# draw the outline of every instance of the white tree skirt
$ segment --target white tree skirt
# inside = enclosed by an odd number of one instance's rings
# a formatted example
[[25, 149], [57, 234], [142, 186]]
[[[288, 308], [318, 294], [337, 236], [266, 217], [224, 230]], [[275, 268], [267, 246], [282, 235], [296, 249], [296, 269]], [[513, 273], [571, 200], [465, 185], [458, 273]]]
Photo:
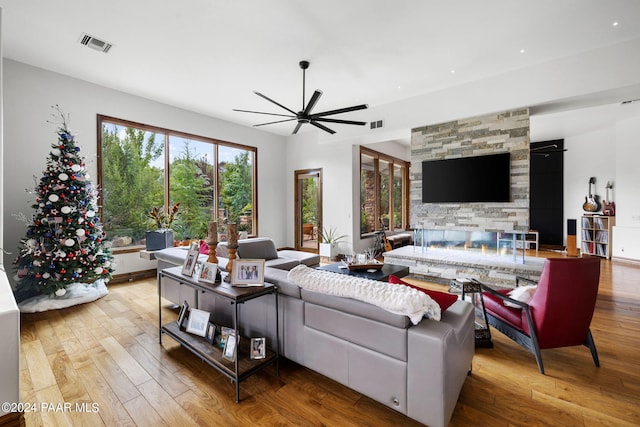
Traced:
[[66, 293], [62, 296], [50, 295], [39, 295], [28, 299], [18, 304], [19, 310], [23, 313], [32, 313], [64, 308], [97, 300], [98, 299], [108, 294], [108, 290], [105, 281], [101, 279], [91, 284], [73, 283], [67, 286]]

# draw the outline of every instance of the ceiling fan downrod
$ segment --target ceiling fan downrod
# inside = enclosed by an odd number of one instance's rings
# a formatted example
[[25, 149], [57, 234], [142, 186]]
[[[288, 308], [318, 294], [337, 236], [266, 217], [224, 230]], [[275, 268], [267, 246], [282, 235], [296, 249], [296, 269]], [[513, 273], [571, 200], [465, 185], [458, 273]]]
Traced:
[[302, 102], [302, 110], [304, 110], [306, 103], [306, 98], [305, 94], [306, 86], [306, 69], [308, 69], [310, 64], [310, 62], [305, 60], [299, 61], [299, 65], [303, 72], [303, 81]]

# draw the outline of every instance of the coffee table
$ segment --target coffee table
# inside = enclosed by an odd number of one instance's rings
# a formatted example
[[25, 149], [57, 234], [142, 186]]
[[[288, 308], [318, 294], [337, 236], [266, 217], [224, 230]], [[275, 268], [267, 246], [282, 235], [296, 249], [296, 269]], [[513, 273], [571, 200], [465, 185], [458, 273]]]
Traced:
[[362, 270], [350, 271], [344, 263], [339, 262], [318, 267], [318, 269], [346, 275], [380, 281], [388, 281], [390, 275], [394, 275], [400, 278], [409, 275], [409, 267], [385, 263], [382, 269], [374, 271]]

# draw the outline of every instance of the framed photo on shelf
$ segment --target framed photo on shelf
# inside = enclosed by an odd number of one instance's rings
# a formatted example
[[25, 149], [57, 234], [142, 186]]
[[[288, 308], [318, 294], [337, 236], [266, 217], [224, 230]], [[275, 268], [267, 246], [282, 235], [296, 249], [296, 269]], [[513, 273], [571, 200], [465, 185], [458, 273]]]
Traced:
[[183, 275], [191, 277], [193, 275], [197, 262], [199, 254], [199, 247], [197, 243], [192, 243], [189, 250], [186, 258], [183, 265], [182, 272]]
[[209, 283], [214, 284], [216, 278], [218, 265], [215, 263], [203, 262], [201, 266], [200, 271], [197, 279], [201, 282]]
[[235, 361], [236, 355], [237, 341], [238, 341], [237, 337], [234, 333], [233, 335], [228, 335], [225, 344], [223, 351], [223, 357], [228, 360]]
[[264, 286], [264, 259], [235, 259], [233, 265], [231, 281], [232, 286], [240, 287], [259, 286]]
[[265, 336], [260, 338], [251, 338], [251, 346], [250, 359], [264, 359], [266, 356], [266, 340]]
[[187, 319], [189, 311], [189, 305], [186, 299], [180, 309], [176, 322], [179, 328], [182, 329], [185, 319]]
[[200, 310], [193, 307], [190, 311], [186, 328], [187, 332], [203, 337], [206, 335], [210, 317], [210, 313], [206, 311]]
[[216, 336], [216, 333], [217, 327], [213, 322], [209, 321], [207, 327], [205, 338], [209, 343], [214, 344]]
[[215, 337], [217, 341], [220, 348], [224, 348], [227, 338], [231, 335], [235, 335], [235, 330], [232, 328], [221, 326], [220, 331], [220, 335], [216, 337]]

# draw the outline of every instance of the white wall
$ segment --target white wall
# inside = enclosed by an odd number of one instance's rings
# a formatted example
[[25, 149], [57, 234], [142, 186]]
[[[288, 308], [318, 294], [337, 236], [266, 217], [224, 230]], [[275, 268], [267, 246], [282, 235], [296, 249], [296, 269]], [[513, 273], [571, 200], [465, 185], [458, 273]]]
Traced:
[[335, 228], [338, 234], [345, 234], [348, 238], [338, 247], [341, 253], [348, 251], [352, 244], [354, 236], [352, 224], [353, 211], [352, 204], [353, 197], [352, 186], [353, 181], [352, 170], [352, 144], [344, 141], [333, 143], [317, 143], [317, 134], [308, 132], [299, 135], [295, 138], [288, 138], [287, 145], [286, 191], [287, 200], [286, 205], [287, 241], [294, 242], [294, 170], [322, 168], [323, 190], [322, 198], [323, 206], [322, 219], [324, 228]]
[[3, 172], [7, 180], [3, 201], [5, 235], [4, 247], [15, 254], [18, 250], [19, 243], [25, 234], [27, 224], [18, 220], [15, 216], [22, 214], [29, 218], [34, 213], [31, 204], [34, 196], [24, 190], [32, 191], [35, 185], [34, 176], [39, 179], [43, 171], [51, 143], [56, 141], [56, 125], [46, 122], [54, 119], [51, 107], [57, 104], [70, 116], [69, 124], [79, 143], [92, 179], [97, 182], [97, 165], [95, 160], [97, 139], [96, 114], [102, 114], [132, 121], [243, 144], [258, 147], [258, 227], [260, 235], [272, 237], [279, 246], [287, 245], [286, 220], [281, 213], [287, 201], [282, 188], [286, 171], [285, 138], [247, 127], [241, 126], [102, 87], [4, 58], [4, 103], [6, 107], [4, 121], [4, 160]]
[[616, 200], [616, 224], [613, 235], [613, 257], [640, 260], [640, 134], [640, 104], [633, 104], [625, 108], [633, 108], [637, 115], [618, 121], [616, 128], [616, 140], [618, 148], [616, 154], [617, 183]]
[[[565, 229], [567, 217], [576, 219], [580, 230], [580, 218], [583, 214], [582, 205], [588, 192], [588, 182], [590, 177], [596, 177], [596, 184], [592, 188], [593, 193], [599, 196], [599, 200], [606, 199], [606, 185], [609, 180], [613, 183], [613, 189], [609, 191], [609, 198], [616, 203], [615, 227], [612, 242], [612, 254], [616, 257], [640, 260], [640, 190], [637, 185], [640, 181], [640, 143], [640, 103], [620, 107], [620, 116], [613, 125], [565, 138], [565, 147], [568, 151], [564, 153], [564, 199]], [[577, 241], [581, 242], [581, 233], [577, 233]]]
[[[566, 240], [566, 219], [576, 219], [578, 230], [582, 229], [580, 217], [584, 214], [582, 207], [589, 190], [589, 177], [596, 177], [596, 184], [591, 186], [593, 194], [598, 195], [600, 203], [605, 197], [605, 186], [608, 181], [616, 182], [615, 156], [616, 152], [615, 130], [612, 126], [587, 133], [565, 138], [565, 146], [567, 150], [564, 154], [564, 219], [563, 223], [565, 240]], [[577, 233], [578, 248], [580, 248], [581, 232]]]

